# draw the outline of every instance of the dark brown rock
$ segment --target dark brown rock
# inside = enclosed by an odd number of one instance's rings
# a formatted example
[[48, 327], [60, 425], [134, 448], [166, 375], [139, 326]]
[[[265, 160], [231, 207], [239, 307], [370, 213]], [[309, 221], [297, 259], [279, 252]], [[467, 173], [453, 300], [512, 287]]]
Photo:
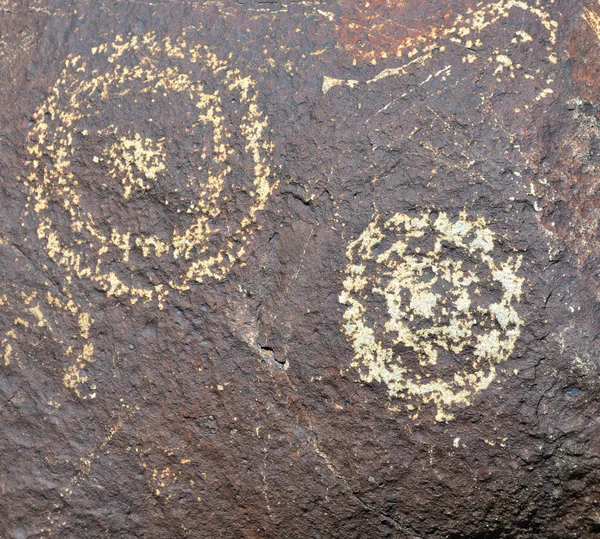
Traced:
[[591, 538], [600, 534], [600, 432], [598, 214], [600, 6], [590, 1], [519, 0], [430, 2], [230, 2], [0, 1], [0, 430], [0, 538], [207, 537]]

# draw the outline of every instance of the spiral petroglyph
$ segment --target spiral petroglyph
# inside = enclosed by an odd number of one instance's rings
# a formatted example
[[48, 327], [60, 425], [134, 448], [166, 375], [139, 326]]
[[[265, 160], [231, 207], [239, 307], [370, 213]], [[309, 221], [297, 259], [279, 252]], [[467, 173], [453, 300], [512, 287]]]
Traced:
[[115, 38], [113, 42], [94, 47], [89, 56], [69, 56], [61, 75], [46, 101], [37, 109], [30, 132], [28, 149], [32, 171], [26, 180], [30, 191], [30, 208], [39, 216], [38, 234], [51, 258], [69, 273], [70, 278], [89, 278], [109, 295], [128, 297], [131, 302], [157, 300], [160, 307], [170, 289], [187, 289], [191, 283], [224, 278], [233, 265], [243, 257], [247, 243], [257, 225], [257, 213], [262, 210], [273, 189], [267, 118], [260, 108], [253, 81], [203, 45], [192, 44], [185, 34], [176, 40], [158, 39], [154, 33], [141, 37]]
[[452, 419], [451, 407], [470, 404], [478, 392], [489, 387], [497, 375], [497, 365], [511, 356], [523, 322], [514, 306], [522, 294], [523, 278], [516, 276], [522, 259], [510, 257], [500, 262], [494, 248], [494, 235], [483, 219], [470, 220], [464, 212], [455, 220], [444, 213], [427, 212], [416, 216], [397, 214], [385, 221], [377, 216], [347, 250], [348, 264], [340, 302], [346, 306], [344, 330], [354, 349], [353, 367], [357, 368], [363, 381], [386, 384], [390, 396], [405, 399], [408, 410], [419, 410], [421, 404], [433, 403], [437, 410], [436, 420], [441, 421]]
[[[85, 367], [94, 361], [94, 347], [89, 335], [93, 320], [72, 301], [69, 289], [75, 280], [89, 280], [109, 296], [128, 298], [130, 303], [155, 301], [162, 310], [166, 296], [173, 290], [188, 290], [191, 284], [223, 279], [236, 263], [242, 263], [246, 247], [257, 225], [257, 218], [275, 187], [270, 161], [271, 148], [267, 116], [261, 111], [253, 80], [216, 55], [209, 47], [197, 43], [184, 33], [176, 40], [158, 38], [153, 32], [143, 36], [117, 37], [112, 42], [93, 47], [87, 56], [69, 56], [59, 78], [33, 116], [28, 139], [29, 173], [25, 182], [29, 190], [28, 212], [37, 218], [37, 234], [50, 258], [66, 273], [65, 293], [68, 299], [63, 306], [56, 297], [25, 294], [25, 311], [34, 313], [63, 309], [86, 326], [79, 332], [79, 350], [69, 347], [64, 356], [74, 358], [64, 375], [64, 384], [82, 398], [95, 397], [96, 385], [89, 382]], [[1, 339], [6, 363], [18, 347], [19, 323]]]

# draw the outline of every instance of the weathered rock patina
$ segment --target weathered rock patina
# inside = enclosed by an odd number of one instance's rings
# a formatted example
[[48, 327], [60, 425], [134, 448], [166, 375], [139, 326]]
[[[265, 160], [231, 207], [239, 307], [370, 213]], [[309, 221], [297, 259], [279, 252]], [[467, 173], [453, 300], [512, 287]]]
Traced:
[[145, 537], [585, 538], [600, 535], [600, 273], [600, 152], [600, 3], [560, 0], [305, 2], [0, 0], [0, 399], [0, 538]]

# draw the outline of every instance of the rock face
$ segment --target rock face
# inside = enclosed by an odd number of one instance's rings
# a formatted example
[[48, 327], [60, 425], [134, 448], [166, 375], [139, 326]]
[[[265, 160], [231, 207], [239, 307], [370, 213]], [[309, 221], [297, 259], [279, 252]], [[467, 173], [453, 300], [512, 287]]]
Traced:
[[600, 5], [592, 0], [403, 1], [209, 2], [0, 0], [0, 397], [0, 538], [255, 538], [531, 538], [600, 537], [600, 273], [600, 84]]

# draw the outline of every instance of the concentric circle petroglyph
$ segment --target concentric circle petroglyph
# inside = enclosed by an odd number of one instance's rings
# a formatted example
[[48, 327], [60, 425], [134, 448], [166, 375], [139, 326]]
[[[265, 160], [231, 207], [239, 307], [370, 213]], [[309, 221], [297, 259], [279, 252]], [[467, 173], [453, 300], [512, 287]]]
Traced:
[[164, 299], [170, 289], [187, 289], [191, 283], [211, 278], [222, 279], [244, 254], [248, 241], [257, 227], [256, 218], [274, 188], [270, 160], [271, 146], [266, 115], [261, 111], [253, 79], [240, 72], [206, 46], [193, 43], [184, 35], [173, 41], [148, 34], [142, 37], [117, 38], [91, 50], [91, 55], [69, 57], [58, 81], [33, 117], [28, 148], [32, 170], [26, 181], [31, 193], [30, 207], [39, 217], [38, 233], [51, 257], [73, 277], [91, 279], [110, 295], [129, 297], [132, 302]]
[[516, 275], [522, 259], [510, 257], [501, 260], [494, 247], [494, 235], [482, 218], [472, 220], [463, 212], [454, 220], [445, 213], [428, 212], [413, 216], [398, 213], [386, 221], [376, 217], [358, 238], [349, 245], [347, 252], [349, 261], [340, 302], [346, 306], [344, 330], [354, 349], [353, 367], [357, 368], [363, 381], [385, 383], [390, 396], [405, 399], [408, 410], [418, 410], [422, 403], [433, 403], [437, 409], [436, 419], [441, 421], [453, 418], [451, 408], [458, 405], [470, 405], [475, 394], [491, 385], [497, 374], [497, 365], [507, 359], [512, 353], [523, 323], [515, 307], [522, 293], [523, 278]]

